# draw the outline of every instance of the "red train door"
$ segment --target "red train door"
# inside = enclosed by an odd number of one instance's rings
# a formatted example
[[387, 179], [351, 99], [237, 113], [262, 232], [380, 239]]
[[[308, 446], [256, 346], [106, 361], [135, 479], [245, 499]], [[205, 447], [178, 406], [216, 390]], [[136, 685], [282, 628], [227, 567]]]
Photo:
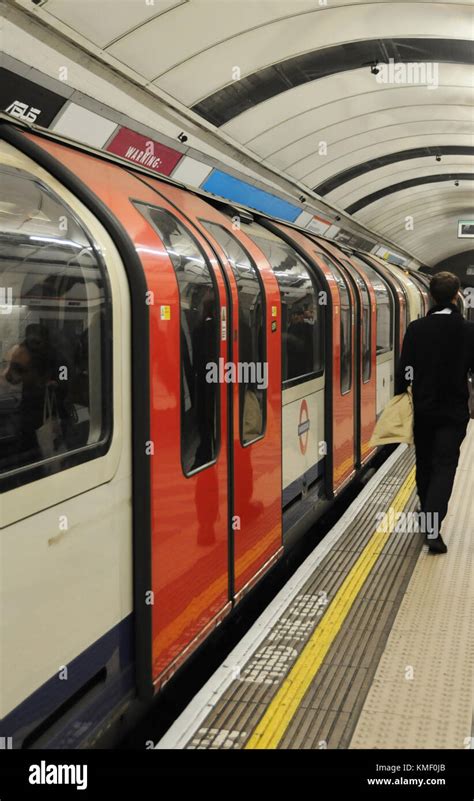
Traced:
[[320, 243], [324, 249], [345, 273], [351, 282], [356, 305], [355, 348], [355, 375], [356, 389], [355, 406], [356, 410], [355, 421], [355, 434], [357, 459], [356, 463], [359, 468], [374, 454], [376, 449], [370, 447], [369, 442], [376, 421], [376, 304], [375, 293], [371, 284], [366, 278], [362, 269], [350, 256], [346, 256], [331, 243], [325, 241]]
[[333, 374], [333, 489], [336, 494], [354, 476], [357, 459], [357, 453], [355, 433], [356, 427], [356, 387], [357, 375], [355, 357], [355, 320], [356, 302], [353, 288], [341, 269], [325, 254], [316, 250], [315, 255], [329, 270], [337, 288], [338, 302], [334, 309], [333, 324], [334, 367]]
[[226, 268], [233, 291], [232, 337], [233, 363], [244, 369], [244, 365], [261, 365], [259, 375], [240, 375], [233, 394], [233, 510], [234, 596], [237, 600], [273, 562], [282, 553], [281, 403], [281, 381], [280, 296], [272, 272], [243, 233], [208, 219], [200, 221], [225, 256]]
[[[251, 239], [240, 230], [238, 223], [197, 196], [173, 186], [147, 177], [142, 178], [147, 184], [169, 200], [206, 239], [221, 267], [228, 286], [229, 301], [227, 319], [220, 322], [229, 332], [229, 348], [226, 361], [220, 369], [220, 377], [225, 381], [231, 395], [229, 459], [232, 466], [231, 493], [229, 512], [229, 538], [230, 558], [229, 597], [236, 602], [282, 554], [281, 382], [280, 296], [277, 282], [269, 265]], [[234, 375], [227, 364], [236, 365]]]
[[161, 682], [206, 635], [229, 608], [228, 601], [228, 496], [229, 480], [227, 387], [209, 373], [209, 365], [227, 360], [227, 331], [222, 325], [229, 302], [225, 282], [218, 264], [207, 244], [172, 205], [141, 183], [143, 200], [135, 190], [134, 204], [143, 216], [144, 224], [156, 233], [155, 268], [146, 270], [148, 289], [152, 296], [150, 338], [151, 396], [151, 438], [155, 447], [152, 463], [152, 528], [154, 601], [153, 606], [153, 679]]
[[358, 296], [359, 316], [356, 333], [356, 359], [359, 389], [357, 414], [358, 426], [358, 466], [363, 466], [377, 450], [369, 445], [376, 419], [376, 304], [375, 293], [370, 282], [366, 280], [361, 270], [353, 262], [346, 259], [341, 259], [341, 263], [347, 267], [348, 273], [353, 279]]
[[332, 352], [327, 354], [326, 373], [326, 381], [331, 381], [330, 391], [327, 392], [327, 406], [332, 408], [332, 433], [326, 434], [329, 439], [327, 446], [332, 456], [332, 476], [326, 476], [326, 485], [329, 492], [337, 493], [351, 478], [355, 473], [356, 454], [354, 433], [355, 421], [355, 385], [354, 378], [355, 338], [354, 297], [352, 288], [340, 270], [328, 256], [322, 252], [317, 240], [279, 222], [271, 228], [281, 232], [309, 261], [314, 263], [325, 278], [330, 294], [328, 304], [332, 312]]

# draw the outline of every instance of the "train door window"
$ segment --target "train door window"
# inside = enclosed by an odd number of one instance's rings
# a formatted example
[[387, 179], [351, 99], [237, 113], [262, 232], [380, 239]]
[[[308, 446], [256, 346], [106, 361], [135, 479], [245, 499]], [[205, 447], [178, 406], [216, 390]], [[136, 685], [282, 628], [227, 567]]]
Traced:
[[369, 381], [371, 376], [371, 307], [370, 296], [364, 280], [359, 275], [357, 280], [362, 296], [362, 381], [365, 383]]
[[2, 489], [13, 488], [95, 457], [106, 451], [110, 439], [112, 410], [111, 395], [111, 305], [106, 273], [102, 259], [85, 228], [68, 206], [37, 178], [17, 168], [2, 167], [0, 173], [2, 192], [0, 203], [0, 403], [0, 472]]
[[352, 384], [352, 361], [353, 357], [352, 328], [352, 314], [350, 292], [346, 281], [341, 271], [332, 260], [322, 253], [318, 251], [318, 255], [330, 269], [338, 287], [340, 302], [340, 372], [341, 394], [345, 394], [350, 391]]
[[242, 224], [241, 228], [255, 243], [262, 251], [269, 261], [279, 285], [281, 299], [282, 361], [282, 381], [286, 386], [313, 378], [323, 373], [323, 306], [318, 303], [317, 286], [316, 281], [308, 266], [294, 249], [279, 237], [258, 224]]
[[385, 280], [376, 270], [366, 263], [354, 256], [354, 258], [364, 271], [371, 283], [375, 292], [377, 308], [377, 338], [376, 351], [378, 355], [391, 351], [393, 348], [393, 309], [392, 294], [389, 286]]
[[421, 301], [421, 307], [422, 313], [420, 316], [426, 315], [429, 309], [429, 303], [428, 294], [425, 287], [422, 282], [418, 277], [413, 274], [410, 274], [410, 279], [415, 286], [418, 291], [420, 295]]
[[175, 216], [164, 209], [136, 202], [137, 207], [159, 235], [167, 251], [175, 271], [178, 284], [180, 301], [181, 391], [181, 456], [183, 472], [187, 475], [216, 460], [218, 446], [218, 383], [209, 380], [208, 364], [218, 364], [219, 350], [219, 326], [220, 306], [211, 268], [204, 253], [188, 231]]
[[405, 286], [401, 284], [402, 288], [402, 295], [403, 293], [405, 303], [404, 316], [402, 323], [402, 335], [404, 335], [408, 326], [410, 322], [410, 318], [409, 309], [410, 308], [409, 299]]
[[405, 284], [399, 281], [397, 285], [401, 292], [403, 296], [404, 300], [404, 311], [403, 316], [400, 321], [400, 332], [402, 339], [410, 322], [410, 316], [409, 311], [410, 307], [409, 298]]
[[369, 382], [371, 375], [371, 308], [370, 297], [367, 286], [364, 280], [352, 267], [349, 262], [343, 259], [343, 262], [351, 272], [351, 274], [359, 289], [362, 298], [361, 319], [361, 341], [362, 379], [363, 383]]
[[349, 291], [344, 279], [339, 286], [341, 302], [341, 394], [349, 393], [352, 383], [352, 336], [351, 313], [351, 305]]
[[265, 300], [259, 276], [255, 266], [237, 239], [225, 228], [218, 224], [202, 220], [200, 221], [221, 246], [230, 264], [237, 284], [239, 307], [239, 396], [240, 406], [239, 415], [241, 444], [246, 445], [261, 437], [264, 432], [266, 413], [266, 398], [267, 374], [265, 332]]
[[430, 307], [430, 301], [429, 303], [428, 293], [424, 284], [424, 283], [417, 278], [413, 277], [413, 281], [418, 284], [418, 287], [420, 291], [423, 303], [423, 310], [426, 315]]

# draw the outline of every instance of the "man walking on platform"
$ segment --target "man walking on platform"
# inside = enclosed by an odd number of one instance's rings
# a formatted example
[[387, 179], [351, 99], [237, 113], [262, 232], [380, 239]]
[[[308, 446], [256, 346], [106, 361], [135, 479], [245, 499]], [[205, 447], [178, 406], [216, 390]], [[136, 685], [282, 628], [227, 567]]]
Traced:
[[422, 515], [426, 522], [425, 537], [430, 551], [437, 554], [447, 553], [447, 548], [441, 536], [441, 524], [446, 515], [458, 462], [461, 444], [465, 436], [469, 419], [467, 374], [469, 370], [474, 370], [474, 323], [468, 322], [461, 315], [456, 304], [460, 283], [453, 273], [441, 272], [434, 275], [430, 284], [430, 292], [436, 305], [430, 309], [426, 317], [411, 322], [406, 331], [395, 381], [395, 394], [402, 394], [412, 383], [414, 412], [414, 439], [416, 455], [416, 480]]

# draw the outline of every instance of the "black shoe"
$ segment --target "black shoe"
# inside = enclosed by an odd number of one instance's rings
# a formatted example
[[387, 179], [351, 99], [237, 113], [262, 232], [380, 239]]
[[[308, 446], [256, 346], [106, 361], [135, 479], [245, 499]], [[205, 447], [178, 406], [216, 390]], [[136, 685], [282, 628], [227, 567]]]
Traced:
[[425, 542], [428, 546], [431, 553], [438, 554], [446, 554], [448, 549], [440, 534], [435, 538], [425, 537]]

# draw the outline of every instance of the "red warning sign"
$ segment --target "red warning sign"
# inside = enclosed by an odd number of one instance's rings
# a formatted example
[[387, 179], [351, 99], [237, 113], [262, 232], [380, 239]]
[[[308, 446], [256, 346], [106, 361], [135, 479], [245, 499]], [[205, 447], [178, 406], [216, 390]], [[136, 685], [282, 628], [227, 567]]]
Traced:
[[164, 145], [127, 128], [121, 128], [106, 148], [109, 151], [163, 175], [169, 175], [182, 157], [182, 154]]

